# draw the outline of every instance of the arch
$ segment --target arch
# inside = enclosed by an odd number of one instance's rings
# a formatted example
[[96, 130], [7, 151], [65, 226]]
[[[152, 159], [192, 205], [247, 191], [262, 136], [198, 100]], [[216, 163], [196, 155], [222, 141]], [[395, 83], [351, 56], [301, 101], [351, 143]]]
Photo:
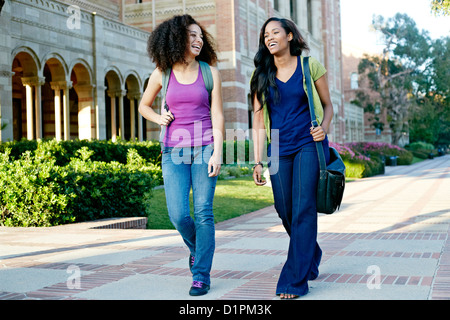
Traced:
[[115, 141], [118, 136], [123, 137], [123, 97], [125, 93], [123, 89], [123, 78], [119, 70], [115, 66], [111, 66], [105, 69], [105, 76], [104, 80], [105, 88], [105, 112], [106, 134], [106, 138]]
[[12, 108], [13, 140], [19, 140], [23, 138], [32, 139], [36, 137], [40, 138], [40, 87], [41, 83], [39, 75], [39, 61], [36, 55], [32, 49], [25, 47], [19, 47], [13, 50], [12, 63], [11, 70], [13, 71], [12, 82]]
[[124, 131], [122, 137], [128, 140], [137, 138], [141, 141], [143, 139], [142, 130], [142, 118], [138, 111], [138, 105], [142, 94], [141, 87], [141, 83], [139, 77], [137, 73], [133, 71], [128, 71], [125, 79], [125, 83], [126, 97], [124, 100], [124, 107], [123, 111], [124, 115], [123, 127]]
[[43, 61], [42, 73], [45, 79], [45, 82], [43, 87], [42, 102], [43, 138], [52, 138], [70, 140], [70, 114], [69, 110], [70, 102], [70, 89], [72, 85], [67, 65], [64, 59], [57, 53], [53, 52], [45, 55]]
[[19, 59], [21, 62], [21, 67], [25, 69], [29, 70], [30, 73], [25, 74], [26, 77], [33, 76], [38, 76], [41, 69], [41, 64], [39, 59], [36, 53], [29, 47], [20, 46], [13, 49], [11, 55], [12, 59], [10, 60]]
[[57, 53], [50, 53], [46, 55], [42, 61], [43, 61], [43, 68], [42, 73], [44, 73], [44, 69], [48, 66], [51, 76], [51, 81], [55, 82], [56, 81], [66, 81], [69, 74], [69, 70], [67, 65], [64, 59]]
[[[71, 76], [74, 71], [77, 79], [77, 83], [81, 84], [81, 82], [85, 83], [92, 84], [93, 82], [93, 73], [92, 69], [88, 63], [83, 59], [77, 59], [73, 61], [72, 62], [69, 69], [71, 72]], [[83, 79], [83, 81], [80, 81], [80, 79]]]
[[124, 82], [123, 77], [120, 71], [117, 67], [113, 66], [111, 66], [105, 69], [105, 78], [107, 82], [107, 83], [104, 84], [109, 86], [106, 88], [109, 90], [121, 90]]
[[94, 100], [94, 95], [92, 81], [92, 71], [87, 62], [81, 59], [76, 59], [72, 64], [71, 69], [70, 80], [72, 84], [72, 87], [69, 91], [69, 111], [70, 139], [91, 139], [96, 137], [96, 124]]
[[134, 91], [141, 92], [142, 82], [142, 81], [139, 75], [136, 71], [132, 70], [130, 70], [126, 72], [124, 78], [129, 90], [131, 89]]

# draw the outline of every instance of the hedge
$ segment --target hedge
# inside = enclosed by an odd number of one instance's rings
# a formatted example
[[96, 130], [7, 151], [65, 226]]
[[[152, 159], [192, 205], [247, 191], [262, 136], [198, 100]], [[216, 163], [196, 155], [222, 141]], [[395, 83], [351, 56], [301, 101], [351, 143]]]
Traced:
[[425, 142], [414, 142], [410, 144], [405, 147], [416, 157], [420, 159], [424, 159], [433, 158], [438, 155], [438, 152], [433, 145]]
[[134, 148], [142, 158], [156, 165], [160, 165], [161, 157], [161, 151], [159, 142], [155, 141], [131, 141], [119, 140], [115, 143], [110, 140], [79, 140], [57, 141], [55, 139], [49, 140], [29, 140], [23, 139], [19, 141], [0, 143], [0, 152], [5, 152], [6, 149], [11, 149], [10, 156], [14, 159], [19, 159], [26, 151], [30, 151], [33, 157], [37, 149], [46, 154], [47, 159], [55, 159], [55, 164], [61, 166], [67, 165], [73, 157], [77, 157], [77, 153], [81, 148], [85, 147], [93, 152], [91, 156], [91, 161], [96, 161], [109, 162], [116, 161], [123, 164], [127, 163], [127, 151]]
[[[24, 140], [17, 142], [0, 143], [0, 225], [9, 226], [48, 226], [113, 217], [148, 216], [153, 187], [162, 183], [162, 173], [160, 165], [161, 155], [159, 143], [154, 141], [121, 141], [115, 142], [99, 140], [90, 141], [84, 140], [61, 141], [51, 140], [45, 141]], [[398, 156], [398, 164], [410, 164], [412, 160], [412, 153], [402, 148], [386, 144], [372, 143], [355, 143], [342, 145], [330, 143], [341, 155], [347, 167], [347, 177], [361, 178], [376, 175], [384, 172], [384, 164], [380, 157], [394, 155]], [[222, 179], [227, 175], [237, 176], [251, 173], [249, 163], [252, 158], [251, 141], [224, 143], [224, 163], [243, 163], [243, 166], [223, 166]], [[233, 149], [233, 154], [225, 153]]]
[[[6, 148], [0, 155], [0, 225], [29, 227], [34, 226], [48, 226], [113, 217], [147, 216], [153, 187], [162, 181], [161, 167], [143, 158], [136, 149], [127, 148], [124, 155], [125, 163], [113, 160], [109, 162], [92, 160], [95, 156], [95, 152], [84, 146], [78, 150], [68, 153], [62, 152], [64, 143], [51, 142], [37, 142], [37, 146], [34, 152], [27, 150], [20, 156], [11, 156], [11, 148]], [[58, 161], [65, 162], [69, 154], [74, 154], [66, 165], [58, 165]]]
[[354, 143], [347, 143], [346, 145], [354, 151], [360, 154], [368, 157], [372, 160], [376, 158], [385, 158], [393, 156], [397, 156], [397, 165], [410, 165], [413, 160], [413, 154], [407, 150], [398, 146], [387, 143], [379, 142], [356, 142]]

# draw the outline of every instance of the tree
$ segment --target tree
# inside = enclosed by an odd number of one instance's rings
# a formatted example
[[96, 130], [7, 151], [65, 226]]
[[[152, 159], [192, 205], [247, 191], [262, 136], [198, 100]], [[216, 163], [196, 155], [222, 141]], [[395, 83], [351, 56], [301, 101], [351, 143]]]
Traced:
[[375, 30], [380, 33], [384, 42], [384, 49], [382, 55], [364, 55], [359, 65], [358, 70], [362, 80], [366, 79], [368, 83], [368, 89], [360, 89], [357, 93], [358, 104], [364, 107], [365, 111], [373, 115], [372, 120], [372, 125], [380, 129], [382, 122], [378, 115], [387, 113], [387, 122], [392, 131], [392, 143], [397, 144], [404, 133], [409, 132], [408, 121], [409, 113], [417, 87], [414, 82], [422, 76], [421, 71], [425, 69], [429, 63], [428, 55], [430, 51], [430, 39], [426, 31], [419, 31], [414, 21], [407, 15], [398, 13], [392, 18], [386, 19], [381, 16], [375, 16], [372, 23]]
[[432, 0], [431, 3], [431, 8], [433, 12], [437, 15], [439, 15], [441, 14], [445, 16], [450, 15], [450, 0]]
[[430, 62], [427, 69], [423, 73], [423, 78], [417, 81], [418, 87], [418, 93], [416, 99], [416, 104], [411, 111], [410, 134], [411, 141], [424, 141], [436, 145], [450, 145], [450, 37], [438, 39], [433, 41], [432, 48], [429, 58]]

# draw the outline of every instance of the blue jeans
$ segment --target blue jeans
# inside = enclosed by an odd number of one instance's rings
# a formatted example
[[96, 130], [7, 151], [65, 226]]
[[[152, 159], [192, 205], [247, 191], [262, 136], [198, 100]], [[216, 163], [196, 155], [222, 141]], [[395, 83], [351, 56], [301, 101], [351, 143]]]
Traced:
[[[213, 144], [208, 146], [190, 147], [179, 148], [175, 147], [164, 147], [162, 158], [162, 170], [169, 218], [182, 237], [195, 259], [192, 269], [193, 281], [200, 281], [210, 285], [210, 274], [215, 246], [215, 232], [214, 219], [212, 207], [217, 177], [209, 178], [208, 173], [208, 163], [213, 151]], [[194, 219], [190, 216], [189, 194], [192, 186], [193, 191]]]
[[[322, 251], [317, 242], [317, 225], [316, 192], [319, 173], [319, 165], [317, 152], [314, 144], [310, 144], [293, 154], [286, 156], [280, 156], [275, 159], [271, 159], [271, 162], [278, 161], [278, 166], [269, 166], [278, 168], [270, 171], [273, 192], [275, 208], [282, 221], [283, 225], [290, 237], [287, 259], [282, 269], [277, 285], [276, 294], [288, 293], [301, 296], [308, 293], [308, 280], [315, 279], [318, 275], [318, 269], [322, 255]], [[329, 149], [324, 147], [327, 162], [329, 158]]]

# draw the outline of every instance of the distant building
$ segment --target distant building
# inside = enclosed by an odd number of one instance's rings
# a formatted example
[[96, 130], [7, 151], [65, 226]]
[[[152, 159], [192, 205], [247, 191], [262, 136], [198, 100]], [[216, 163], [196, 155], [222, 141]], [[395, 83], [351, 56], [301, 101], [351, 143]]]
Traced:
[[[387, 120], [387, 110], [383, 110], [380, 105], [375, 109], [375, 113], [364, 113], [363, 108], [352, 103], [356, 99], [356, 90], [365, 90], [369, 95], [376, 96], [376, 93], [371, 92], [368, 88], [367, 79], [360, 79], [358, 72], [358, 66], [360, 58], [350, 55], [343, 55], [343, 62], [344, 91], [346, 114], [346, 130], [347, 130], [345, 142], [363, 141], [372, 142], [379, 142], [392, 143], [392, 131]], [[409, 143], [409, 135], [405, 134], [399, 142], [400, 147]], [[378, 125], [374, 125], [374, 119], [375, 115], [378, 119]]]
[[[217, 43], [219, 60], [218, 65], [222, 78], [225, 120], [227, 129], [239, 129], [244, 134], [239, 139], [248, 137], [248, 129], [252, 127], [253, 112], [251, 107], [249, 81], [254, 68], [253, 59], [258, 47], [259, 31], [264, 21], [272, 15], [290, 18], [296, 23], [312, 49], [310, 53], [326, 66], [331, 95], [334, 106], [334, 124], [329, 133], [331, 140], [341, 142], [345, 140], [345, 112], [343, 96], [342, 62], [340, 42], [340, 0], [334, 0], [147, 0], [73, 0], [6, 0], [0, 15], [0, 120], [7, 127], [0, 132], [0, 141], [43, 138], [72, 139], [129, 139], [136, 138], [141, 140], [158, 138], [159, 127], [142, 118], [137, 111], [138, 104], [154, 66], [147, 55], [146, 46], [149, 34], [159, 23], [175, 15], [189, 13], [212, 34]], [[159, 110], [159, 98], [153, 107]]]
[[344, 105], [346, 118], [345, 121], [345, 126], [346, 130], [344, 138], [344, 142], [360, 142], [365, 141], [365, 117], [363, 108], [351, 102], [356, 99], [356, 90], [358, 90], [360, 86], [358, 71], [359, 58], [357, 58], [351, 55], [349, 56], [343, 55], [343, 80], [345, 107]]

